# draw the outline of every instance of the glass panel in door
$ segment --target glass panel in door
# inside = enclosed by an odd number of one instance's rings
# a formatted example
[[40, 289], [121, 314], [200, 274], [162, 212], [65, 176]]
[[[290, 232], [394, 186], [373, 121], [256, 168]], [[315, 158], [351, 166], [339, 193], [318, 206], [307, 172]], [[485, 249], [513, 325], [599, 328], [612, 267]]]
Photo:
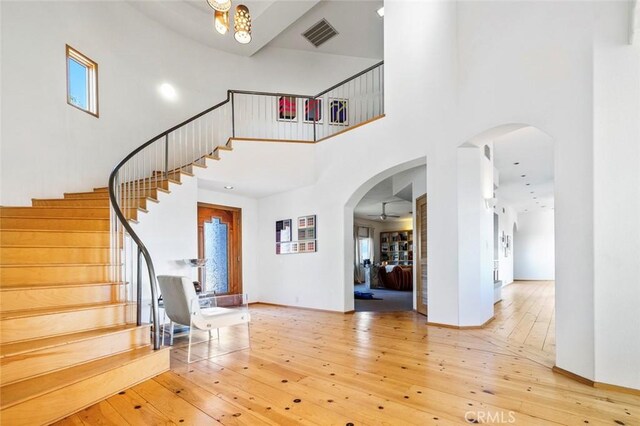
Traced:
[[207, 261], [203, 276], [204, 280], [203, 289], [206, 292], [214, 292], [217, 294], [229, 293], [229, 273], [228, 269], [229, 261], [228, 245], [229, 235], [229, 228], [227, 224], [221, 222], [219, 218], [212, 218], [211, 222], [204, 222], [204, 254]]

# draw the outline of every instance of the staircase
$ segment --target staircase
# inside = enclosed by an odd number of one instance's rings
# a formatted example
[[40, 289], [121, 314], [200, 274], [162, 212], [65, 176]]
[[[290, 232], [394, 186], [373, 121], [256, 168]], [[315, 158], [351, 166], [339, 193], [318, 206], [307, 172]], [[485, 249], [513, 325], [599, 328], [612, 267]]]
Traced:
[[[169, 369], [169, 351], [165, 349], [154, 351], [150, 344], [150, 325], [136, 326], [131, 307], [125, 296], [126, 283], [119, 279], [111, 262], [110, 247], [110, 214], [108, 193], [105, 187], [90, 192], [65, 194], [62, 199], [34, 199], [31, 207], [0, 207], [0, 422], [4, 425], [48, 424], [163, 372]], [[158, 191], [168, 191], [169, 185], [178, 181], [165, 179], [125, 212], [129, 220], [135, 220], [155, 198]]]
[[[131, 226], [151, 203], [158, 203], [158, 193], [171, 193], [171, 186], [180, 185], [182, 176], [194, 176], [194, 170], [207, 167], [209, 160], [220, 160], [221, 151], [232, 151], [232, 140], [248, 140], [316, 143], [384, 116], [383, 87], [383, 64], [379, 63], [316, 95], [285, 95], [274, 93], [228, 91], [226, 100], [169, 129], [134, 150], [115, 167], [109, 178], [109, 186], [82, 193], [66, 193], [62, 199], [34, 199], [31, 207], [0, 207], [0, 424], [5, 425], [34, 425], [54, 422], [169, 369], [169, 350], [160, 348], [160, 336], [138, 318], [142, 302], [140, 296], [134, 301], [132, 288], [142, 286], [144, 268], [149, 276], [153, 322], [159, 330], [155, 272], [150, 254]], [[304, 117], [294, 123], [289, 116], [277, 119], [273, 106], [292, 102]], [[346, 102], [354, 106], [349, 114]]]

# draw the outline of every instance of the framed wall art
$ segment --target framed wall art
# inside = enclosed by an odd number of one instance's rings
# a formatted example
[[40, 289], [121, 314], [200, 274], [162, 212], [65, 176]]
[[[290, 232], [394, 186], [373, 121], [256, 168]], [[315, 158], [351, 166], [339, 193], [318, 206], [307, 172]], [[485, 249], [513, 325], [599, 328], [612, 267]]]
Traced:
[[329, 124], [334, 125], [339, 125], [348, 126], [348, 99], [329, 99]]
[[305, 99], [304, 104], [304, 123], [322, 123], [322, 99]]
[[277, 98], [277, 120], [280, 121], [294, 122], [297, 121], [297, 98], [290, 96], [281, 96]]
[[282, 254], [290, 252], [290, 243], [292, 239], [292, 219], [282, 220], [276, 221], [276, 254]]

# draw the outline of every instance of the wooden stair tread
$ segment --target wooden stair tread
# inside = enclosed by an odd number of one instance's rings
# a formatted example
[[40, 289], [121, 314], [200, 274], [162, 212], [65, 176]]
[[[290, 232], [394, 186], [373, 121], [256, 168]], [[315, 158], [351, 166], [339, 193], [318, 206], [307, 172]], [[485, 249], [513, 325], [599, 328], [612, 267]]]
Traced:
[[20, 290], [31, 289], [54, 288], [68, 287], [89, 286], [116, 285], [126, 284], [124, 282], [114, 281], [104, 281], [102, 282], [94, 282], [72, 283], [35, 283], [13, 284], [7, 287], [3, 286], [0, 287], [0, 291], [7, 291]]
[[115, 370], [146, 356], [152, 355], [155, 352], [149, 347], [144, 347], [93, 361], [22, 381], [4, 386], [0, 388], [0, 407], [2, 410], [28, 400], [99, 375], [111, 370]]
[[101, 198], [108, 197], [109, 195], [107, 190], [107, 192], [101, 191], [90, 191], [86, 192], [68, 192], [70, 193], [65, 192], [63, 195], [64, 197], [69, 196], [82, 195], [86, 195], [90, 194], [95, 195], [96, 198]]
[[[95, 211], [108, 214], [110, 209], [108, 206], [59, 206], [0, 206], [0, 217], [12, 216], [27, 217], [36, 217], [39, 215], [27, 216], [19, 214], [23, 210], [28, 210], [32, 211], [39, 210], [43, 212], [78, 212], [82, 213], [88, 211]], [[77, 216], [54, 216], [57, 217], [92, 217], [79, 215]], [[101, 218], [99, 215], [97, 218]]]
[[43, 267], [41, 268], [54, 267], [58, 268], [61, 267], [75, 267], [98, 266], [102, 266], [106, 267], [113, 266], [117, 266], [117, 264], [107, 263], [101, 262], [99, 263], [70, 263], [52, 264], [48, 263], [34, 264], [26, 264], [4, 265], [0, 265], [0, 268], [24, 268]]
[[86, 310], [106, 308], [106, 307], [125, 306], [126, 302], [107, 302], [109, 303], [104, 303], [81, 305], [73, 305], [60, 307], [56, 307], [33, 309], [18, 311], [4, 312], [0, 312], [0, 319], [1, 321], [12, 319], [30, 317], [41, 316]]
[[104, 234], [109, 234], [111, 231], [89, 230], [73, 230], [39, 229], [28, 229], [19, 228], [15, 229], [1, 229], [0, 234], [3, 232], [45, 232], [54, 233], [52, 232], [61, 233], [80, 233], [87, 234], [87, 233], [91, 234], [95, 233]]
[[27, 249], [31, 248], [40, 249], [38, 248], [47, 249], [108, 249], [111, 247], [108, 245], [101, 245], [103, 246], [98, 245], [94, 246], [82, 245], [25, 245], [0, 244], [0, 249], [7, 248], [16, 248]]
[[[77, 199], [54, 198], [53, 198], [32, 198], [32, 201], [77, 201]], [[108, 197], [103, 197], [98, 196], [90, 198], [84, 198], [80, 200], [108, 200]]]
[[7, 285], [4, 284], [0, 285], [0, 292], [16, 290], [45, 289], [51, 288], [76, 287], [96, 286], [105, 285], [116, 285], [125, 284], [121, 281], [81, 281], [79, 282], [65, 282], [43, 283], [18, 283]]
[[42, 220], [40, 219], [65, 220], [71, 220], [78, 221], [82, 220], [105, 221], [109, 221], [109, 218], [91, 217], [69, 217], [47, 216], [31, 216], [9, 215], [0, 216], [3, 219], [15, 218], [20, 219], [35, 219]]
[[[95, 197], [73, 198], [51, 198], [47, 199], [33, 198], [32, 201], [63, 201], [72, 202], [92, 200], [105, 201], [103, 200], [109, 201], [109, 196], [101, 196], [99, 195]], [[152, 197], [145, 196], [141, 196], [136, 199], [147, 199], [153, 201], [158, 201]], [[31, 206], [34, 207], [47, 207], [45, 206]], [[186, 174], [188, 172], [181, 172]], [[188, 175], [193, 176], [192, 173]], [[98, 191], [96, 194], [100, 194]]]
[[[57, 336], [42, 338], [19, 342], [8, 343], [0, 345], [0, 358], [12, 356], [26, 353], [42, 349], [64, 345], [74, 342], [85, 340], [108, 334], [131, 331], [139, 326], [129, 324], [91, 330]], [[144, 325], [140, 327], [150, 327], [150, 325]]]
[[66, 209], [70, 210], [85, 209], [109, 209], [109, 207], [93, 206], [95, 207], [89, 206], [79, 206], [75, 207], [61, 206], [0, 206], [0, 212], [5, 209], [21, 209], [25, 208], [32, 209], [59, 209], [63, 210]]

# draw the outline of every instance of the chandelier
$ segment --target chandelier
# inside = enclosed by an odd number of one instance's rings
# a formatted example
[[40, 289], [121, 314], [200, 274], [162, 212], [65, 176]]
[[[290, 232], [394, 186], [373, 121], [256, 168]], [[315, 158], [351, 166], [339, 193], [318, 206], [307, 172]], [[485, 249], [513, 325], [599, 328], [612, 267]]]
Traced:
[[[249, 9], [244, 5], [239, 5], [235, 8], [234, 25], [234, 37], [236, 41], [242, 44], [248, 44], [251, 40], [251, 19]], [[208, 5], [214, 10], [214, 26], [217, 32], [223, 35], [227, 33], [229, 29], [229, 14], [231, 10], [231, 0], [207, 0]]]

